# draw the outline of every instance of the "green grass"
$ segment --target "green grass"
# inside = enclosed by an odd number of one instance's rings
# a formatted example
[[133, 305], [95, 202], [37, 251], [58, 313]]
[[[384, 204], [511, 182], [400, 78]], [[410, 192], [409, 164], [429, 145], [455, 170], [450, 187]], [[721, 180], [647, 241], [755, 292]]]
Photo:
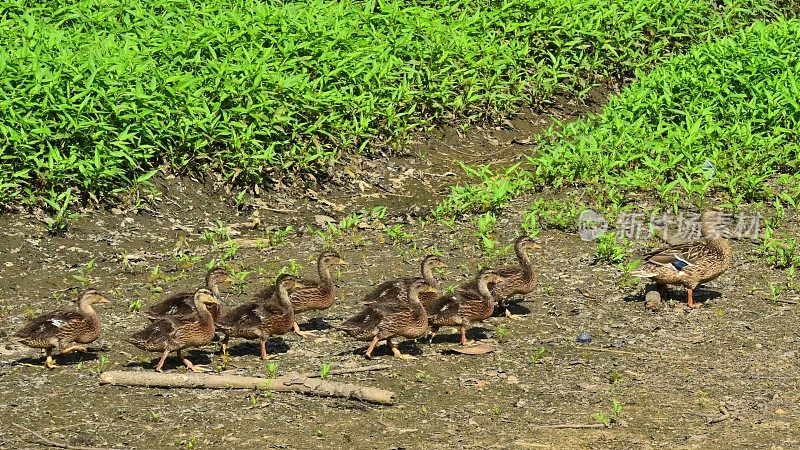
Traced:
[[8, 0], [0, 5], [0, 205], [42, 205], [42, 196], [57, 204], [69, 187], [74, 201], [125, 201], [152, 187], [150, 179], [161, 166], [178, 173], [218, 171], [225, 180], [242, 188], [266, 185], [276, 176], [308, 170], [325, 172], [344, 153], [368, 153], [400, 143], [412, 131], [444, 121], [480, 121], [500, 117], [522, 104], [546, 102], [559, 92], [584, 93], [605, 77], [629, 77], [637, 69], [648, 68], [698, 42], [711, 41], [759, 18], [773, 18], [777, 7], [768, 0], [730, 0], [719, 9], [706, 0], [539, 0], [410, 2], [406, 1], [224, 1], [152, 0], [132, 3], [118, 0], [48, 1]]
[[472, 192], [479, 184], [456, 187], [440, 208], [455, 215], [469, 209], [447, 207], [457, 199], [460, 204], [478, 204], [476, 211], [494, 209], [527, 191], [544, 187], [578, 187], [594, 206], [619, 212], [643, 193], [674, 209], [685, 205], [707, 206], [712, 200], [728, 207], [749, 203], [787, 204], [796, 207], [800, 192], [800, 32], [800, 20], [780, 20], [771, 24], [757, 23], [726, 38], [694, 47], [686, 55], [676, 56], [649, 73], [637, 72], [637, 81], [611, 100], [601, 113], [567, 125], [557, 132], [554, 127], [533, 148], [527, 166], [519, 166], [512, 175], [495, 177], [491, 182], [496, 185], [514, 183], [526, 186], [487, 208], [478, 201], [493, 194], [485, 191], [464, 199], [462, 192]]

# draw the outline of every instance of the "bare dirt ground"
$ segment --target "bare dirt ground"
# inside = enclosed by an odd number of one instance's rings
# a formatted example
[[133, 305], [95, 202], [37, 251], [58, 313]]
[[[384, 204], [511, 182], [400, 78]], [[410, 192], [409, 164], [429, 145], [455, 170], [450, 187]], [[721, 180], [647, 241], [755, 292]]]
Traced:
[[[497, 347], [494, 353], [472, 356], [446, 353], [458, 343], [454, 330], [445, 329], [432, 345], [403, 341], [401, 349], [419, 358], [401, 362], [380, 346], [372, 363], [362, 357], [367, 346], [329, 328], [358, 310], [360, 297], [381, 280], [416, 272], [419, 259], [436, 246], [450, 265], [442, 276], [444, 286], [462, 283], [483, 263], [472, 224], [458, 221], [453, 229], [438, 224], [419, 225], [419, 218], [462, 176], [453, 161], [501, 161], [505, 167], [524, 154], [524, 140], [548, 124], [552, 114], [567, 120], [594, 108], [562, 104], [542, 113], [522, 115], [499, 129], [437, 132], [411, 146], [410, 155], [359, 162], [324, 189], [301, 198], [275, 194], [238, 212], [229, 193], [189, 179], [161, 180], [162, 197], [153, 209], [92, 211], [73, 221], [67, 236], [48, 236], [44, 225], [30, 214], [0, 216], [3, 233], [0, 257], [0, 448], [42, 447], [41, 440], [15, 423], [68, 446], [126, 448], [582, 448], [800, 448], [800, 404], [798, 294], [789, 290], [773, 301], [768, 283], [786, 281], [783, 273], [767, 268], [751, 241], [734, 241], [735, 267], [696, 294], [706, 304], [689, 312], [683, 291], [673, 290], [676, 302], [655, 313], [643, 308], [643, 285], [625, 288], [615, 267], [593, 263], [594, 243], [581, 241], [575, 233], [545, 231], [540, 237], [543, 248], [532, 255], [540, 273], [540, 287], [512, 310], [523, 319], [492, 318], [469, 332], [468, 337]], [[334, 376], [330, 379], [393, 390], [397, 394], [394, 406], [377, 406], [354, 401], [239, 390], [154, 389], [99, 386], [100, 370], [151, 370], [159, 355], [144, 353], [124, 340], [148, 322], [128, 306], [136, 298], [148, 306], [170, 292], [193, 289], [201, 283], [207, 261], [223, 258], [231, 246], [213, 230], [228, 228], [238, 249], [229, 261], [237, 270], [250, 272], [239, 288], [229, 287], [225, 296], [229, 305], [244, 301], [294, 259], [302, 275], [313, 276], [313, 262], [324, 241], [310, 227], [321, 214], [338, 219], [361, 207], [389, 206], [384, 222], [367, 221], [328, 242], [351, 264], [338, 273], [336, 304], [329, 310], [303, 316], [303, 328], [318, 331], [311, 340], [288, 335], [269, 342], [278, 374], [318, 371], [323, 362], [336, 369], [386, 362], [391, 370]], [[99, 307], [105, 333], [86, 353], [56, 358], [61, 367], [49, 371], [40, 367], [41, 354], [12, 341], [9, 336], [25, 322], [25, 316], [57, 308], [72, 308], [73, 286], [91, 286], [110, 294], [115, 303]], [[267, 364], [259, 360], [257, 343], [235, 340], [227, 367], [214, 346], [189, 352], [190, 358], [224, 373], [267, 376]], [[516, 235], [529, 197], [518, 199], [499, 220], [498, 239], [509, 243]], [[401, 223], [412, 238], [394, 242], [381, 227]], [[271, 230], [291, 224], [297, 230], [282, 242], [270, 243]], [[800, 219], [794, 211], [783, 223], [797, 235]], [[585, 330], [594, 336], [591, 345], [578, 345], [575, 338]], [[169, 371], [186, 371], [173, 356], [164, 367]], [[512, 262], [507, 253], [493, 262]], [[260, 223], [252, 229], [255, 211]]]

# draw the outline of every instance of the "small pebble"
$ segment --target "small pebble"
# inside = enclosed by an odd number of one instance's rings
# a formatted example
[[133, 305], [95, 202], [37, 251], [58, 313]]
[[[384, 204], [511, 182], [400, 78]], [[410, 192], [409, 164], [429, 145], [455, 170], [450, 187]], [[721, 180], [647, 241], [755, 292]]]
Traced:
[[587, 344], [592, 342], [592, 336], [588, 332], [584, 331], [577, 338], [577, 343], [582, 344]]
[[650, 291], [646, 293], [644, 305], [647, 310], [654, 312], [660, 311], [663, 307], [663, 303], [660, 296], [659, 292], [655, 291]]

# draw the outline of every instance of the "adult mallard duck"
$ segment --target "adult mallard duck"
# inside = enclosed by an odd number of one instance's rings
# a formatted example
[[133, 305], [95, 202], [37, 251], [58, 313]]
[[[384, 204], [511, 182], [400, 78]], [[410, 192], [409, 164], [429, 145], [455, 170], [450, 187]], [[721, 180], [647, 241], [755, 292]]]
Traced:
[[[107, 297], [95, 290], [87, 290], [77, 298], [78, 311], [57, 310], [43, 314], [33, 319], [13, 335], [22, 343], [33, 348], [42, 348], [46, 351], [45, 367], [52, 368], [57, 366], [51, 355], [53, 349], [57, 349], [61, 355], [75, 351], [86, 351], [85, 347], [76, 344], [88, 344], [98, 339], [101, 333], [101, 323], [98, 315], [92, 305], [110, 303]], [[78, 343], [67, 347], [66, 345], [73, 342]]]
[[[189, 292], [180, 292], [171, 295], [157, 304], [151, 306], [143, 311], [143, 315], [151, 321], [156, 320], [166, 315], [177, 316], [191, 316], [195, 314], [194, 305], [194, 299], [195, 293]], [[225, 269], [221, 268], [213, 268], [207, 272], [205, 279], [205, 287], [212, 292], [215, 297], [220, 298], [219, 284], [226, 283], [231, 282], [231, 278]], [[214, 320], [218, 320], [221, 314], [221, 309], [219, 304], [208, 305], [208, 308]]]
[[177, 351], [177, 356], [190, 371], [197, 372], [205, 369], [200, 366], [195, 366], [180, 353], [185, 348], [205, 346], [212, 341], [216, 329], [208, 305], [218, 305], [219, 301], [209, 289], [201, 288], [194, 293], [193, 300], [194, 316], [184, 315], [179, 316], [169, 315], [161, 317], [153, 321], [144, 329], [128, 338], [129, 342], [146, 351], [164, 352], [155, 369], [161, 373], [164, 362], [171, 351]]
[[[489, 283], [489, 288], [493, 297], [508, 318], [516, 318], [507, 308], [506, 300], [516, 295], [526, 295], [535, 289], [537, 282], [537, 274], [527, 253], [527, 249], [538, 249], [542, 247], [528, 236], [523, 235], [517, 238], [514, 244], [515, 251], [519, 265], [515, 267], [501, 267], [490, 270], [501, 277], [501, 281]], [[476, 280], [474, 280], [456, 289], [457, 292], [474, 294], [478, 292]]]
[[477, 287], [476, 291], [468, 290], [457, 291], [450, 295], [440, 297], [432, 310], [432, 315], [428, 318], [432, 333], [429, 338], [431, 342], [441, 326], [451, 326], [458, 327], [460, 331], [460, 342], [462, 346], [467, 345], [466, 332], [467, 325], [487, 319], [492, 315], [496, 303], [489, 287], [490, 283], [499, 283], [503, 281], [503, 277], [490, 269], [483, 269], [476, 278], [475, 284]]
[[402, 298], [397, 297], [369, 304], [361, 311], [335, 328], [345, 332], [356, 339], [371, 342], [366, 352], [366, 357], [370, 358], [375, 347], [379, 341], [385, 340], [395, 357], [402, 359], [414, 359], [413, 356], [402, 354], [392, 341], [394, 337], [416, 338], [423, 335], [427, 329], [428, 323], [427, 313], [419, 298], [419, 294], [435, 291], [423, 278], [417, 278], [404, 291], [406, 297]]
[[[324, 252], [317, 259], [317, 270], [320, 280], [300, 279], [294, 288], [289, 288], [289, 295], [295, 315], [312, 310], [322, 310], [330, 308], [333, 304], [335, 299], [334, 286], [331, 269], [334, 265], [348, 265], [338, 254], [331, 252]], [[311, 337], [314, 333], [300, 330], [299, 324], [295, 321], [292, 326], [295, 333], [302, 337]], [[257, 295], [262, 298], [271, 298], [276, 285], [269, 287]]]
[[222, 354], [228, 357], [228, 344], [231, 337], [260, 340], [261, 354], [261, 359], [265, 360], [270, 358], [266, 350], [266, 342], [270, 336], [285, 334], [292, 329], [295, 323], [294, 312], [290, 298], [289, 290], [298, 288], [302, 289], [301, 282], [294, 276], [287, 274], [282, 274], [277, 279], [274, 289], [270, 290], [270, 298], [257, 298], [253, 301], [243, 304], [228, 311], [219, 321], [218, 326], [224, 333], [222, 344]]
[[722, 226], [724, 222], [722, 213], [714, 211], [706, 211], [701, 216], [701, 232], [706, 241], [697, 241], [674, 245], [656, 250], [642, 257], [642, 265], [630, 274], [634, 276], [651, 279], [655, 281], [665, 300], [668, 294], [667, 285], [678, 285], [683, 286], [687, 289], [688, 305], [692, 309], [702, 305], [693, 302], [693, 291], [699, 285], [715, 279], [731, 266], [732, 258], [732, 252], [729, 243], [722, 235], [725, 231]]
[[[363, 298], [362, 304], [370, 304], [383, 301], [406, 297], [408, 287], [419, 278], [417, 277], [408, 277], [388, 280], [380, 284]], [[423, 278], [433, 290], [432, 291], [422, 292], [418, 294], [420, 301], [428, 311], [439, 296], [438, 288], [439, 283], [434, 274], [434, 269], [447, 266], [438, 255], [428, 255], [422, 260], [420, 269]]]

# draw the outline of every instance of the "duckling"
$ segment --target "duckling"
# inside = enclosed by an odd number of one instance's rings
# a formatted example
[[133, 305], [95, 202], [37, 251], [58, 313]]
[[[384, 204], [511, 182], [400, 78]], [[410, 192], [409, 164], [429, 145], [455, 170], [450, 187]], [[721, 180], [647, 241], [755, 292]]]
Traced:
[[[192, 316], [195, 314], [194, 305], [194, 293], [188, 292], [180, 292], [171, 295], [157, 304], [151, 306], [143, 311], [143, 315], [150, 320], [153, 321], [167, 315], [176, 316]], [[228, 273], [222, 268], [217, 267], [208, 271], [205, 278], [205, 287], [212, 292], [215, 297], [220, 298], [219, 284], [226, 283], [230, 283], [232, 280]], [[221, 314], [221, 309], [219, 304], [209, 304], [208, 308], [214, 320], [218, 320]]]
[[693, 291], [699, 285], [715, 279], [730, 267], [732, 260], [732, 250], [727, 240], [721, 234], [726, 231], [720, 229], [724, 222], [722, 214], [715, 211], [706, 211], [701, 216], [701, 232], [706, 241], [697, 241], [674, 245], [656, 250], [643, 256], [642, 265], [631, 273], [632, 276], [651, 279], [656, 282], [661, 293], [662, 299], [666, 300], [668, 292], [668, 285], [680, 285], [687, 289], [688, 307], [695, 308], [702, 306], [693, 302]]
[[[406, 295], [406, 290], [418, 277], [407, 277], [389, 280], [380, 284], [363, 298], [362, 304], [370, 304], [384, 301], [388, 299], [404, 298]], [[434, 274], [434, 269], [448, 267], [438, 255], [427, 255], [422, 261], [420, 267], [422, 277], [433, 289], [432, 291], [422, 292], [418, 294], [420, 301], [430, 313], [431, 308], [439, 296], [438, 288], [439, 283]]]
[[164, 352], [155, 369], [161, 373], [163, 365], [170, 352], [177, 351], [177, 356], [188, 369], [194, 372], [205, 371], [203, 367], [194, 365], [180, 353], [185, 348], [205, 346], [212, 341], [215, 330], [214, 322], [207, 305], [219, 305], [219, 301], [210, 289], [200, 288], [195, 293], [193, 297], [194, 316], [181, 316], [167, 315], [153, 321], [144, 329], [128, 338], [129, 342], [146, 351]]
[[[333, 304], [335, 299], [333, 280], [330, 271], [334, 265], [341, 266], [349, 264], [334, 252], [324, 252], [317, 259], [317, 270], [319, 277], [319, 281], [306, 279], [298, 280], [297, 286], [289, 289], [289, 295], [295, 314], [313, 310], [322, 310], [330, 308]], [[292, 326], [295, 334], [302, 337], [312, 337], [315, 333], [300, 330], [299, 324], [295, 321]], [[271, 298], [274, 293], [275, 286], [270, 286], [257, 295], [261, 298]]]
[[295, 288], [303, 288], [300, 281], [294, 276], [287, 274], [282, 274], [277, 278], [274, 289], [264, 291], [272, 293], [269, 298], [258, 297], [253, 301], [246, 303], [234, 308], [228, 312], [219, 320], [218, 327], [225, 333], [222, 342], [222, 352], [224, 356], [228, 357], [228, 345], [230, 337], [236, 337], [248, 339], [260, 339], [261, 359], [266, 360], [270, 358], [266, 349], [266, 342], [270, 336], [284, 334], [292, 330], [295, 320], [289, 290]]
[[[531, 249], [538, 249], [542, 247], [528, 236], [523, 235], [516, 239], [514, 246], [519, 265], [515, 267], [501, 267], [490, 270], [503, 278], [496, 283], [490, 283], [489, 288], [494, 299], [498, 302], [498, 306], [509, 319], [517, 319], [507, 307], [506, 300], [516, 295], [526, 295], [536, 289], [538, 274], [534, 269], [526, 250]], [[459, 287], [455, 291], [478, 294], [476, 280], [472, 281]]]
[[33, 319], [13, 335], [22, 343], [33, 348], [41, 348], [45, 350], [46, 356], [44, 366], [51, 369], [57, 366], [51, 355], [53, 348], [57, 349], [61, 355], [75, 351], [86, 352], [85, 346], [77, 345], [65, 346], [70, 343], [88, 344], [98, 339], [101, 333], [101, 323], [98, 315], [92, 305], [111, 303], [107, 297], [95, 290], [91, 289], [80, 294], [77, 300], [78, 311], [57, 310], [43, 314]]
[[419, 293], [427, 293], [435, 290], [427, 281], [421, 278], [417, 278], [404, 290], [405, 298], [397, 297], [369, 304], [361, 311], [354, 316], [335, 328], [345, 332], [356, 339], [371, 342], [365, 354], [369, 359], [377, 343], [384, 339], [395, 357], [402, 359], [415, 359], [412, 355], [403, 355], [391, 340], [396, 337], [403, 337], [413, 339], [423, 335], [427, 329], [428, 323], [427, 313], [419, 298]]
[[433, 315], [428, 318], [432, 333], [429, 338], [429, 342], [431, 342], [441, 326], [460, 327], [460, 342], [462, 346], [467, 345], [466, 332], [466, 326], [471, 323], [482, 321], [490, 317], [494, 311], [495, 301], [489, 287], [490, 283], [500, 283], [505, 279], [490, 269], [483, 269], [476, 278], [477, 292], [464, 290], [455, 292], [451, 295], [440, 297], [433, 309]]

